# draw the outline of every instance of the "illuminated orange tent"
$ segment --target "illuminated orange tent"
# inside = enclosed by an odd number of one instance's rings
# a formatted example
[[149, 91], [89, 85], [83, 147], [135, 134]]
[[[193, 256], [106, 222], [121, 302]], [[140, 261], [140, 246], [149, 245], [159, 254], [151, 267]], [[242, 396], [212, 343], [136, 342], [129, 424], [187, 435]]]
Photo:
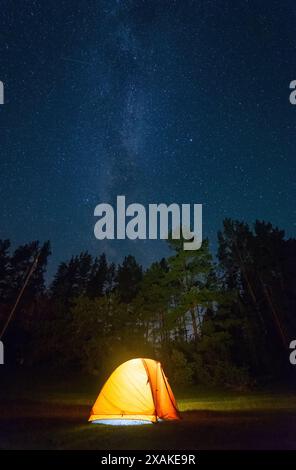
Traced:
[[131, 424], [136, 421], [142, 422], [143, 421], [155, 423], [159, 420], [173, 420], [180, 419], [179, 413], [175, 399], [167, 379], [159, 362], [151, 359], [136, 358], [128, 361], [116, 368], [104, 385], [91, 411], [89, 421], [98, 423], [121, 424]]

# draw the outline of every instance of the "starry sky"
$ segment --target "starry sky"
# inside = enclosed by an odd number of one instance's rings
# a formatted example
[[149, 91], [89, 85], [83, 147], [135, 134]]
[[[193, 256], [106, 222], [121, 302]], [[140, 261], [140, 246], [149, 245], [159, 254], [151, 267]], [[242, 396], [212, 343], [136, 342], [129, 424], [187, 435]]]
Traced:
[[0, 238], [11, 238], [13, 246], [36, 239], [51, 241], [53, 253], [49, 265], [49, 277], [53, 274], [58, 263], [83, 250], [96, 254], [105, 251], [109, 259], [118, 262], [128, 253], [133, 253], [144, 266], [168, 253], [165, 241], [97, 241], [94, 236], [94, 207], [101, 202], [114, 203], [117, 195], [125, 194], [129, 203], [203, 203], [203, 232], [209, 239], [214, 253], [216, 248], [216, 234], [226, 216], [250, 222], [259, 219], [267, 220], [286, 230], [287, 236], [295, 236], [296, 157], [295, 152], [296, 108], [289, 103], [289, 83], [296, 78], [296, 1], [208, 0], [93, 0], [83, 1], [57, 0], [17, 2], [2, 0], [0, 7], [0, 77], [5, 87], [5, 104], [0, 107]]

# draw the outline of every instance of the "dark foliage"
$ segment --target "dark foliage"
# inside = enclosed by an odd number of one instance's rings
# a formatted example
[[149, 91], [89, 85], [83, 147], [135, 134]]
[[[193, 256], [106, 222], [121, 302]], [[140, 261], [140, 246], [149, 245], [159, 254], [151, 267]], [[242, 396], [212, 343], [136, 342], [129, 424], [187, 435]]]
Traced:
[[214, 264], [206, 239], [199, 251], [186, 251], [180, 250], [181, 243], [171, 240], [172, 256], [155, 263], [144, 271], [133, 256], [127, 256], [119, 266], [109, 263], [104, 253], [96, 259], [86, 252], [61, 263], [50, 287], [45, 287], [44, 276], [50, 249], [48, 241], [41, 247], [37, 241], [21, 246], [11, 253], [9, 240], [0, 240], [0, 327], [4, 325], [38, 253], [38, 261], [5, 334], [5, 342], [8, 346], [10, 363], [43, 364], [54, 367], [78, 367], [93, 373], [105, 373], [121, 362], [135, 356], [151, 356], [162, 360], [174, 382], [182, 384], [194, 382], [211, 385], [222, 384], [231, 387], [242, 388], [254, 383], [283, 379], [290, 380], [293, 372], [289, 362], [289, 343], [296, 335], [296, 239], [285, 240], [284, 232], [267, 223], [256, 221], [253, 228], [242, 222], [226, 219], [218, 236], [218, 265]]

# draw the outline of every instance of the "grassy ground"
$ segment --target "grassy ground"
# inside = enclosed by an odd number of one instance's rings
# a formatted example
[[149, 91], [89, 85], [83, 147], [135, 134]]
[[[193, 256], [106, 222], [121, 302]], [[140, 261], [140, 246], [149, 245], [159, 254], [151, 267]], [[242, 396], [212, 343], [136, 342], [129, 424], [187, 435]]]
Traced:
[[296, 449], [296, 396], [291, 392], [266, 392], [234, 393], [224, 391], [197, 389], [175, 392], [182, 418], [181, 422], [164, 422], [154, 425], [118, 427], [102, 425], [91, 425], [87, 421], [91, 407], [101, 386], [93, 379], [70, 379], [37, 373], [32, 374], [15, 372], [15, 374], [1, 374], [0, 404], [0, 449], [227, 449]]

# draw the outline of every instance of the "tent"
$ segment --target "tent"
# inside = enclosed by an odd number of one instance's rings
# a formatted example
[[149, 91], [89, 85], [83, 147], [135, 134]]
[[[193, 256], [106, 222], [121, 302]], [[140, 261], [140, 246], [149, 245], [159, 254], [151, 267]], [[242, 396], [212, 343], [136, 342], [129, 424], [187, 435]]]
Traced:
[[159, 362], [151, 359], [136, 358], [128, 361], [116, 368], [104, 385], [91, 411], [89, 421], [96, 423], [115, 424], [135, 424], [135, 422], [150, 422], [155, 423], [160, 420], [173, 420], [180, 419], [179, 413], [175, 399], [167, 379]]

